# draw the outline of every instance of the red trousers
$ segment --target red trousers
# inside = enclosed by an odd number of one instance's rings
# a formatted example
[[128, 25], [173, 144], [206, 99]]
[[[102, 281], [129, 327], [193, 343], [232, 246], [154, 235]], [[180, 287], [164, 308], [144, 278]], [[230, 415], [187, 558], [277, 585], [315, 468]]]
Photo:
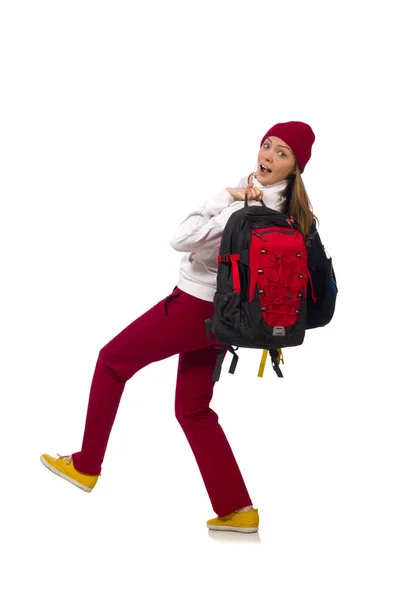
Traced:
[[81, 451], [73, 454], [75, 468], [83, 473], [95, 475], [100, 473], [109, 438], [126, 382], [137, 372], [148, 364], [179, 354], [175, 399], [175, 415], [185, 434], [195, 457], [214, 511], [217, 515], [222, 516], [252, 503], [233, 453], [218, 419], [218, 415], [210, 408], [214, 385], [212, 377], [217, 357], [217, 350], [211, 347], [206, 335], [205, 320], [214, 314], [213, 302], [201, 300], [176, 288], [173, 292], [129, 325], [100, 350], [90, 390], [83, 442]]

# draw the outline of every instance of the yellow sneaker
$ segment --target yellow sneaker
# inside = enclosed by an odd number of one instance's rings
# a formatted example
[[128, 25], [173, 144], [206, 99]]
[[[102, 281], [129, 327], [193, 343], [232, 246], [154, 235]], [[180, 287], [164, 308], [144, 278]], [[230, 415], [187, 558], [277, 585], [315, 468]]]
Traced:
[[223, 517], [218, 517], [208, 520], [207, 523], [208, 528], [212, 530], [218, 530], [233, 531], [245, 533], [252, 533], [258, 531], [259, 523], [259, 516], [258, 509], [253, 508], [251, 511], [239, 513], [237, 511]]
[[91, 492], [95, 486], [100, 475], [87, 475], [76, 470], [73, 464], [72, 455], [66, 456], [62, 456], [58, 454], [59, 458], [57, 459], [47, 454], [42, 454], [40, 459], [44, 466], [57, 475], [68, 481], [86, 492]]

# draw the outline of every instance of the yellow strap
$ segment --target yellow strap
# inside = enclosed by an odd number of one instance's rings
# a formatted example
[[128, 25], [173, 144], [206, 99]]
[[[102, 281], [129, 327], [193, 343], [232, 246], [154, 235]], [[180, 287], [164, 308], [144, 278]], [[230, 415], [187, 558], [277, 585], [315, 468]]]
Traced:
[[[268, 355], [268, 350], [263, 350], [262, 356], [258, 372], [258, 377], [263, 377], [264, 370], [266, 363]], [[279, 365], [281, 361], [284, 365], [284, 358], [281, 349], [277, 349], [278, 356], [277, 357], [277, 364]]]
[[282, 352], [282, 350], [281, 349], [277, 349], [278, 353], [278, 359], [277, 364], [281, 363], [280, 362], [280, 359], [283, 364], [284, 364], [284, 358]]
[[263, 374], [267, 358], [268, 354], [268, 350], [263, 350], [262, 356], [258, 372], [258, 377], [263, 377]]

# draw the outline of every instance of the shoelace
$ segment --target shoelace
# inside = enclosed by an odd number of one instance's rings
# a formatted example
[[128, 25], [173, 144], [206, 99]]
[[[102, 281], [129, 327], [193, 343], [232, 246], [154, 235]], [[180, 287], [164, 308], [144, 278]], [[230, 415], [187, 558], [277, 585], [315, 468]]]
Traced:
[[57, 456], [63, 459], [64, 459], [67, 464], [70, 464], [72, 457], [72, 455], [59, 455], [57, 452]]
[[[72, 455], [59, 455], [57, 452], [57, 456], [61, 458], [62, 459], [64, 459], [67, 464], [70, 464], [72, 459]], [[97, 475], [99, 476], [103, 475], [101, 474]]]

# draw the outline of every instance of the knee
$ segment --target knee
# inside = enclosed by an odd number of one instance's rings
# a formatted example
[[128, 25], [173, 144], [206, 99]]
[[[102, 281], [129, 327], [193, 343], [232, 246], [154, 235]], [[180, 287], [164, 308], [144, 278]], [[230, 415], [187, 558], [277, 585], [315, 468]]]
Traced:
[[181, 426], [184, 422], [185, 416], [184, 410], [183, 412], [182, 406], [177, 403], [175, 403], [175, 415], [176, 419]]
[[129, 377], [124, 359], [120, 354], [118, 350], [108, 344], [99, 351], [97, 360], [96, 369], [100, 370], [101, 372], [111, 376], [114, 379], [119, 382], [125, 383]]
[[111, 361], [111, 356], [112, 354], [111, 349], [109, 344], [101, 348], [98, 354], [98, 358], [97, 359], [98, 363], [105, 364], [110, 363]]
[[175, 400], [175, 416], [179, 424], [183, 427], [187, 425], [191, 421], [196, 417], [196, 412], [192, 408], [188, 408], [187, 397], [181, 397], [177, 396]]
[[175, 407], [175, 416], [180, 425], [184, 428], [203, 419], [208, 418], [218, 420], [217, 414], [209, 407], [197, 408], [193, 408], [189, 409], [185, 407], [180, 403], [176, 402]]

